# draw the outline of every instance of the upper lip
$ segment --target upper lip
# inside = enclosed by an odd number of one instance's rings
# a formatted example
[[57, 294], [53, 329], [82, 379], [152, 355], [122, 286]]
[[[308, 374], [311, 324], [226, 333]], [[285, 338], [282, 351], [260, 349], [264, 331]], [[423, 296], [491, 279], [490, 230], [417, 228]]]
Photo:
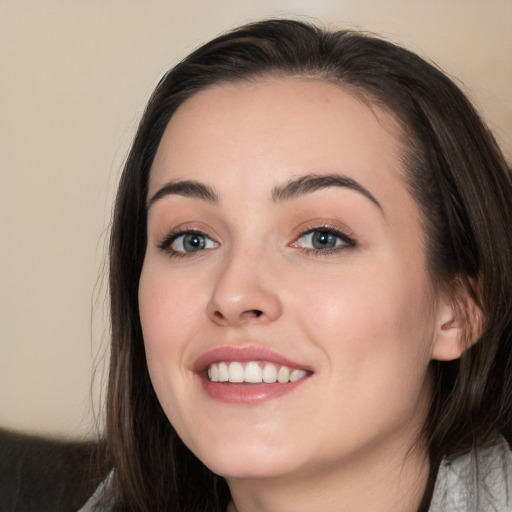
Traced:
[[231, 362], [235, 361], [239, 362], [262, 361], [288, 367], [292, 369], [300, 369], [312, 371], [311, 367], [292, 360], [268, 348], [255, 346], [220, 346], [207, 351], [200, 356], [194, 362], [193, 367], [194, 371], [200, 373], [206, 371], [211, 364], [221, 362]]

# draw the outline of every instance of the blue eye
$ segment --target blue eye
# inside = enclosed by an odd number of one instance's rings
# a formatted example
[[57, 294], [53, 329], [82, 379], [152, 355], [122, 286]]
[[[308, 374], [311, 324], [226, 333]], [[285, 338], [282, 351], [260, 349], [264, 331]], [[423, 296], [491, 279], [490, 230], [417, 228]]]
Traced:
[[307, 243], [311, 245], [314, 249], [329, 249], [335, 247], [340, 242], [339, 238], [331, 233], [324, 231], [315, 231], [308, 234], [303, 237]]
[[337, 233], [330, 230], [325, 230], [319, 229], [317, 230], [312, 230], [305, 233], [297, 239], [296, 245], [302, 249], [317, 251], [327, 251], [339, 248], [350, 247], [354, 245], [354, 241], [349, 237], [343, 233]]
[[204, 234], [193, 232], [187, 232], [176, 235], [173, 235], [171, 240], [170, 240], [164, 244], [168, 252], [173, 253], [179, 253], [186, 254], [214, 248], [218, 246], [218, 244]]

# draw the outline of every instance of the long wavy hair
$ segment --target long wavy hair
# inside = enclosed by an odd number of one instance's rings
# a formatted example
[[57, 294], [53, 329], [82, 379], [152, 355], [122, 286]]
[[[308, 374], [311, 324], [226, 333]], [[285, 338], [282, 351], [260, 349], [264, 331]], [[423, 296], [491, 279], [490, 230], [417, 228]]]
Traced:
[[478, 305], [484, 318], [481, 336], [457, 361], [432, 363], [433, 391], [424, 433], [430, 459], [430, 475], [421, 510], [427, 509], [439, 463], [443, 457], [455, 456], [482, 444], [509, 427], [512, 390], [511, 346], [512, 248], [510, 230], [512, 226], [512, 188], [509, 171], [496, 142], [462, 92], [446, 75], [414, 53], [372, 35], [352, 30], [327, 31], [307, 23], [290, 20], [268, 20], [240, 27], [205, 44], [183, 60], [162, 78], [151, 98], [138, 128], [118, 189], [110, 242], [111, 356], [107, 400], [107, 451], [114, 470], [110, 490], [110, 505], [113, 510], [146, 512], [163, 511], [224, 511], [231, 496], [225, 480], [209, 471], [182, 443], [164, 413], [153, 390], [147, 368], [138, 307], [138, 287], [146, 246], [146, 197], [151, 166], [164, 131], [177, 108], [195, 93], [215, 84], [254, 81], [267, 77], [302, 76], [331, 83], [391, 112], [401, 128], [402, 157], [407, 171], [406, 182], [422, 213], [430, 278], [434, 284], [447, 288], [462, 286]]

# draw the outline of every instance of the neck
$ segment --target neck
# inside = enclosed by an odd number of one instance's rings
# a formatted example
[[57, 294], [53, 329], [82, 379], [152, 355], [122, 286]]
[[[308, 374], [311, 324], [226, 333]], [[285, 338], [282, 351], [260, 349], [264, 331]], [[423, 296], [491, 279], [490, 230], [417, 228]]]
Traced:
[[311, 510], [355, 512], [409, 512], [418, 510], [426, 487], [429, 471], [428, 456], [425, 449], [418, 446], [404, 451], [403, 439], [392, 446], [381, 447], [375, 446], [369, 447], [362, 458], [360, 453], [356, 460], [346, 461], [334, 466], [301, 473], [273, 478], [253, 480], [237, 479], [228, 479], [232, 499], [227, 512], [310, 512]]

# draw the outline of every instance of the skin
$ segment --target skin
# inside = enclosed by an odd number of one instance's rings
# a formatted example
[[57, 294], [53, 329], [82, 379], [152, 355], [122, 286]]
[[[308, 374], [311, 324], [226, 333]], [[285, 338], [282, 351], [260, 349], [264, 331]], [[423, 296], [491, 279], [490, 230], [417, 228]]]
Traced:
[[[170, 121], [156, 155], [149, 182], [148, 242], [139, 288], [139, 305], [150, 377], [163, 408], [182, 440], [209, 468], [227, 479], [233, 498], [230, 511], [411, 511], [418, 507], [426, 482], [429, 462], [418, 438], [425, 416], [430, 390], [429, 361], [457, 357], [462, 350], [450, 300], [435, 293], [428, 275], [419, 210], [405, 187], [398, 128], [390, 115], [333, 85], [311, 80], [287, 78], [207, 88], [185, 102]], [[310, 369], [313, 374], [290, 394], [256, 404], [225, 404], [206, 395], [193, 365], [206, 351], [218, 347], [266, 347]], [[271, 193], [291, 180], [311, 173], [343, 175], [363, 187], [373, 197], [352, 188], [331, 186], [277, 201]], [[212, 188], [219, 201], [173, 193], [152, 199], [171, 180], [194, 180]], [[305, 233], [333, 228], [351, 237], [352, 246], [337, 238], [335, 251], [313, 250]], [[192, 229], [205, 234], [208, 247], [201, 251], [184, 253], [178, 239], [162, 247], [169, 234]]]

